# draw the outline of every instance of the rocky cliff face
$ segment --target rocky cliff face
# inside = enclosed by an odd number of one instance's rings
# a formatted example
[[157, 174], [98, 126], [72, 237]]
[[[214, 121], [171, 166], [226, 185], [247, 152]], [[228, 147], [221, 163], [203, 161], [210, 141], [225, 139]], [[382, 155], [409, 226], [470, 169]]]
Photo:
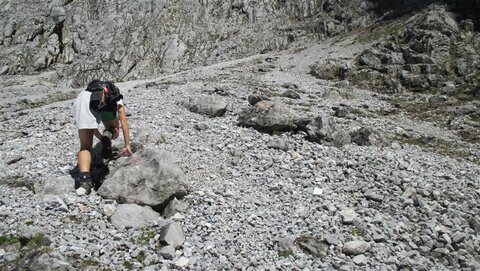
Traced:
[[[123, 0], [93, 1], [52, 0], [46, 1], [30, 0], [26, 1], [1, 0], [0, 24], [3, 28], [0, 37], [0, 74], [30, 74], [48, 70], [56, 70], [58, 79], [74, 86], [82, 85], [93, 78], [109, 78], [116, 81], [133, 79], [200, 65], [204, 65], [274, 50], [281, 50], [304, 43], [308, 39], [335, 35], [368, 25], [377, 18], [390, 18], [402, 15], [424, 6], [433, 1], [391, 1], [359, 0], [345, 1], [335, 0], [267, 1], [233, 0], [224, 1], [160, 0], [127, 1]], [[468, 17], [479, 17], [471, 10], [478, 10], [478, 1], [451, 2], [452, 7]]]
[[220, 0], [180, 1], [146, 1], [73, 1], [69, 0], [39, 1], [33, 0], [23, 1], [1, 0], [0, 25], [4, 28], [0, 37], [0, 74], [30, 74], [46, 70], [56, 70], [58, 79], [64, 79], [75, 85], [81, 85], [93, 77], [110, 78], [117, 81], [136, 78], [179, 69], [195, 65], [202, 65], [273, 50], [287, 49], [292, 43], [298, 44], [313, 36], [332, 35], [366, 25], [370, 19], [369, 11], [374, 7], [369, 1], [336, 1], [326, 0], [278, 1]]

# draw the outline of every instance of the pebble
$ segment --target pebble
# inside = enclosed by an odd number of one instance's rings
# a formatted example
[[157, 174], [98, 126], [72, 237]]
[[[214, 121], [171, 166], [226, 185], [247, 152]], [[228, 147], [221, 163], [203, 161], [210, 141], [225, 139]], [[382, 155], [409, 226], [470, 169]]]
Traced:
[[111, 217], [115, 212], [117, 208], [115, 205], [111, 204], [106, 204], [103, 208], [103, 214], [108, 217]]
[[343, 253], [344, 253], [348, 255], [357, 255], [365, 253], [369, 249], [369, 245], [367, 242], [363, 241], [351, 241], [344, 243], [343, 249]]
[[315, 186], [313, 193], [314, 196], [319, 196], [323, 194], [323, 189], [316, 187]]
[[362, 254], [360, 255], [358, 255], [353, 258], [353, 262], [357, 265], [365, 265], [366, 263], [366, 259], [367, 261], [366, 257]]
[[77, 190], [76, 188], [76, 193], [78, 196], [82, 196], [87, 194], [87, 192], [85, 188], [81, 187], [80, 186]]
[[179, 267], [184, 267], [188, 266], [189, 262], [189, 259], [184, 257], [179, 258], [176, 262], [175, 260], [175, 265]]
[[344, 224], [353, 224], [354, 221], [357, 217], [357, 213], [352, 209], [344, 209], [340, 211], [340, 215]]

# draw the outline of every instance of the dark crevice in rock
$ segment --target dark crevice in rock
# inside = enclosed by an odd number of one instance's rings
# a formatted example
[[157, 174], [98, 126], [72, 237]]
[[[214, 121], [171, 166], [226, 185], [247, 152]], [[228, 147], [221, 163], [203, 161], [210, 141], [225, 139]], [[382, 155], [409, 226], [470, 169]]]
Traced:
[[32, 42], [30, 41], [34, 41], [37, 36], [42, 36], [45, 32], [46, 31], [42, 28], [41, 28], [37, 31], [39, 32], [37, 32], [32, 35], [31, 36], [28, 40], [28, 41]]
[[129, 75], [131, 71], [132, 72], [137, 65], [137, 62], [134, 62], [128, 69], [127, 71], [122, 78], [123, 81], [125, 77], [128, 76], [128, 73]]
[[[64, 49], [63, 38], [63, 33], [64, 21], [57, 23], [53, 31], [53, 33], [57, 34], [59, 41], [59, 55], [63, 54]], [[58, 54], [57, 57], [58, 59]], [[55, 61], [57, 60], [56, 58]]]
[[179, 200], [183, 199], [187, 194], [188, 193], [178, 193], [171, 195], [169, 198], [162, 203], [158, 205], [152, 207], [153, 210], [163, 215], [165, 209], [171, 201], [175, 199], [175, 198]]
[[416, 11], [420, 10], [435, 2], [439, 2], [436, 0], [410, 0], [396, 1], [374, 0], [370, 0], [375, 6], [374, 10], [377, 15], [382, 17], [383, 20], [389, 20], [402, 17], [411, 14]]

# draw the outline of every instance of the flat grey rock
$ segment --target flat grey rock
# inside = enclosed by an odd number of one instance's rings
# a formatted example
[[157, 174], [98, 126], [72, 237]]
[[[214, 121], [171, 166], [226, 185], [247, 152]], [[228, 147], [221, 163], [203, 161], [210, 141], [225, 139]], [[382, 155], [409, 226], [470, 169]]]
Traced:
[[59, 177], [46, 179], [45, 182], [41, 183], [36, 183], [34, 184], [35, 190], [36, 193], [45, 194], [62, 195], [66, 193], [74, 192], [75, 191], [74, 184], [74, 180], [72, 177], [68, 176], [61, 176]]
[[339, 214], [341, 216], [343, 224], [353, 224], [353, 223], [358, 216], [356, 212], [352, 209], [344, 209], [340, 211]]
[[168, 260], [172, 260], [175, 256], [175, 249], [174, 245], [167, 245], [162, 248], [159, 253], [164, 259]]
[[161, 218], [160, 214], [154, 211], [151, 207], [147, 206], [141, 206], [133, 204], [119, 204], [116, 210], [110, 218], [111, 224], [127, 227], [133, 227], [137, 228], [139, 227], [143, 227], [153, 222], [158, 222]]
[[59, 196], [55, 195], [46, 195], [44, 198], [44, 203], [47, 209], [59, 210], [60, 211], [66, 212], [69, 210], [66, 204], [65, 203]]
[[172, 246], [177, 247], [181, 246], [185, 241], [185, 235], [181, 224], [177, 222], [172, 222], [163, 227], [161, 233], [160, 240], [165, 243]]
[[220, 117], [224, 115], [227, 111], [228, 103], [224, 101], [222, 97], [216, 96], [211, 96], [203, 95], [201, 96], [193, 97], [189, 97], [188, 100], [182, 102], [182, 105], [192, 112], [202, 114], [211, 117]]
[[348, 255], [357, 255], [362, 254], [369, 250], [370, 247], [368, 243], [364, 241], [351, 241], [344, 243], [344, 244], [342, 252]]

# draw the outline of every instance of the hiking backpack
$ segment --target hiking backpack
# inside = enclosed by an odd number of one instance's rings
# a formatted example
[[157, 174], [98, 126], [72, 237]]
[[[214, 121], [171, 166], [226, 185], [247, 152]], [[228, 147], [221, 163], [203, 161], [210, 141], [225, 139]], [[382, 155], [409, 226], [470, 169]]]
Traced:
[[90, 109], [93, 111], [98, 112], [102, 111], [113, 112], [117, 111], [117, 102], [121, 99], [123, 99], [123, 95], [121, 95], [119, 89], [111, 82], [107, 81], [93, 80], [88, 85], [86, 91], [91, 92], [90, 105]]

